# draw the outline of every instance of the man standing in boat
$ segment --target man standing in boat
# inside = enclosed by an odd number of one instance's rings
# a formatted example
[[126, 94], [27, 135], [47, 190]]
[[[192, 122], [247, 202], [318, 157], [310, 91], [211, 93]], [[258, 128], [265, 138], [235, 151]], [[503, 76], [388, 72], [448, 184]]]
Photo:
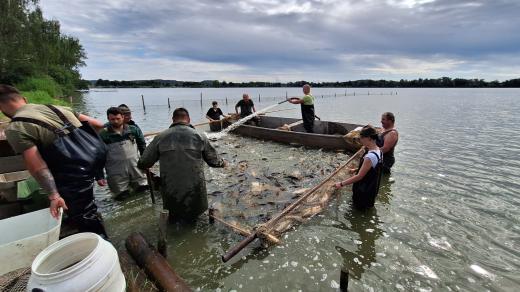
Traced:
[[304, 96], [301, 98], [294, 97], [288, 100], [291, 104], [301, 104], [301, 111], [302, 115], [303, 125], [307, 133], [313, 133], [314, 124], [315, 116], [315, 111], [314, 106], [315, 98], [310, 94], [311, 88], [310, 84], [305, 84], [303, 87]]
[[48, 105], [29, 104], [16, 88], [6, 85], [0, 85], [0, 109], [11, 121], [5, 133], [9, 143], [16, 152], [22, 154], [27, 169], [47, 194], [50, 202], [50, 211], [53, 217], [58, 218], [59, 214], [59, 208], [66, 210], [68, 223], [77, 228], [79, 232], [94, 232], [107, 237], [101, 217], [97, 211], [93, 191], [94, 178], [100, 174], [105, 161], [106, 149], [104, 144], [91, 126], [101, 130], [103, 124], [99, 121], [82, 114], [75, 113], [70, 108]]
[[[240, 118], [243, 118], [252, 114], [257, 111], [256, 110], [253, 102], [250, 98], [248, 94], [244, 93], [243, 96], [242, 100], [241, 100], [236, 104], [235, 109], [236, 113], [239, 114], [238, 109], [239, 107], [240, 109]], [[259, 117], [253, 117], [250, 121], [256, 125], [258, 125], [259, 121]]]
[[121, 107], [112, 107], [107, 110], [107, 117], [110, 123], [101, 131], [100, 136], [107, 146], [108, 153], [105, 168], [107, 175], [107, 180], [103, 179], [98, 180], [98, 184], [102, 186], [106, 185], [107, 183], [116, 200], [122, 200], [127, 197], [130, 191], [130, 187], [134, 188], [136, 192], [141, 192], [148, 188], [146, 176], [137, 166], [139, 155], [143, 153], [146, 145], [142, 132], [136, 127], [132, 125], [124, 123], [124, 114]]
[[183, 108], [177, 108], [173, 113], [173, 122], [170, 128], [158, 134], [145, 150], [137, 166], [142, 169], [147, 169], [151, 167], [159, 160], [160, 168], [161, 186], [164, 208], [169, 210], [170, 222], [192, 222], [208, 208], [208, 204], [203, 161], [211, 167], [223, 167], [227, 164], [217, 153], [205, 135], [197, 132], [191, 124], [188, 111]]
[[391, 168], [395, 162], [394, 150], [398, 141], [399, 135], [397, 129], [395, 129], [395, 117], [393, 113], [389, 112], [382, 113], [381, 121], [383, 132], [379, 133], [377, 141], [377, 145], [383, 153], [383, 165], [382, 169], [383, 173], [388, 174], [391, 172]]
[[210, 124], [210, 130], [213, 131], [220, 131], [222, 128], [222, 124], [220, 121], [220, 117], [222, 116], [227, 119], [227, 116], [223, 114], [222, 110], [218, 107], [218, 103], [217, 101], [213, 101], [212, 103], [212, 107], [207, 111], [206, 118], [209, 120]]

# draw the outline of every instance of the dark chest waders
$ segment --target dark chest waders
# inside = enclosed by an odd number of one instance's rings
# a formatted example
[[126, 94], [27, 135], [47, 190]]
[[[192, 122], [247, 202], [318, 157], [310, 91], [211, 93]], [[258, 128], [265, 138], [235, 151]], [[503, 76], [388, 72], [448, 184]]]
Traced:
[[[59, 192], [64, 199], [68, 207], [67, 215], [71, 222], [82, 232], [94, 232], [106, 236], [106, 233], [94, 201], [93, 190], [94, 178], [97, 172], [101, 172], [106, 160], [106, 149], [105, 145], [96, 132], [87, 122], [82, 122], [82, 126], [77, 128], [68, 120], [62, 112], [52, 105], [46, 105], [65, 123], [61, 129], [39, 120], [22, 117], [16, 117], [12, 120], [36, 124], [53, 132], [57, 135], [57, 139], [51, 145], [45, 146], [39, 145], [38, 149], [43, 159], [46, 163], [54, 178]], [[65, 130], [69, 131], [67, 135]]]
[[[353, 201], [354, 207], [361, 210], [366, 209], [373, 207], [375, 203], [375, 199], [378, 193], [382, 171], [382, 160], [380, 156], [376, 152], [372, 152], [378, 158], [378, 162], [375, 168], [371, 167], [367, 174], [359, 181], [353, 184], [352, 188], [353, 194]], [[370, 152], [366, 152], [361, 159], [359, 164], [358, 173], [361, 168], [364, 161], [364, 157]]]

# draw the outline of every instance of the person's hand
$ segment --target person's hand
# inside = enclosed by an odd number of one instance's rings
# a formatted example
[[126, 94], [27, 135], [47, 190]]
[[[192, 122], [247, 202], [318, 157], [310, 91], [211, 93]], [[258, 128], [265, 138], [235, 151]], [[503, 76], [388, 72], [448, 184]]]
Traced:
[[336, 189], [341, 189], [343, 187], [342, 182], [336, 182], [338, 183], [334, 183], [336, 184], [334, 185]]
[[228, 168], [229, 166], [229, 165], [228, 161], [224, 160], [223, 161], [223, 168]]
[[98, 181], [97, 179], [97, 184], [100, 186], [107, 186], [107, 180], [105, 179], [99, 179]]
[[349, 168], [348, 170], [349, 174], [354, 174], [357, 170], [354, 168]]
[[67, 210], [68, 208], [64, 200], [59, 194], [60, 193], [54, 193], [49, 196], [50, 204], [50, 212], [52, 216], [56, 219], [60, 218], [59, 217], [59, 208], [64, 208], [62, 209]]

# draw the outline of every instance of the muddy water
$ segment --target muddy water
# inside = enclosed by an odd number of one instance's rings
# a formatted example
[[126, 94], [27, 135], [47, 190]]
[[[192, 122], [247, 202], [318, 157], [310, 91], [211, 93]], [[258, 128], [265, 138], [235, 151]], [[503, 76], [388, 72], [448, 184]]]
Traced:
[[[351, 291], [517, 291], [520, 284], [520, 179], [520, 149], [516, 138], [520, 123], [520, 91], [516, 89], [398, 89], [398, 96], [358, 95], [345, 97], [317, 99], [317, 115], [326, 120], [377, 124], [381, 111], [395, 111], [401, 136], [396, 155], [397, 162], [390, 180], [384, 181], [375, 209], [368, 213], [358, 213], [351, 210], [349, 189], [342, 191], [339, 200], [333, 200], [325, 212], [298, 226], [284, 235], [282, 245], [265, 250], [255, 243], [228, 264], [222, 264], [219, 256], [242, 238], [217, 223], [211, 227], [203, 219], [194, 227], [171, 226], [170, 231], [170, 262], [192, 287], [203, 290], [272, 291], [336, 291], [341, 266], [351, 270]], [[213, 202], [231, 204], [236, 197], [242, 198], [253, 188], [267, 183], [287, 188], [287, 197], [292, 191], [315, 184], [322, 177], [321, 169], [330, 170], [338, 163], [347, 159], [345, 155], [297, 148], [231, 136], [217, 142], [218, 149], [236, 167], [225, 171], [207, 169], [209, 199]], [[156, 214], [148, 197], [135, 197], [123, 203], [113, 203], [106, 191], [99, 189], [97, 194], [111, 234], [117, 244], [121, 244], [128, 232], [139, 230], [152, 238], [155, 234]], [[138, 93], [158, 99], [177, 95], [176, 90], [132, 89], [109, 93], [91, 93], [85, 97], [84, 107], [95, 115], [102, 116], [101, 108], [125, 102], [136, 108], [139, 104]], [[265, 213], [280, 205], [268, 203], [276, 193], [275, 189], [256, 202], [255, 208], [249, 208], [240, 201], [233, 210], [239, 223], [249, 227]], [[146, 115], [138, 110], [134, 112], [135, 119], [146, 131], [167, 127], [170, 113], [165, 106], [150, 106]], [[201, 117], [204, 111], [197, 100], [199, 90], [194, 90], [192, 101], [178, 101], [188, 107], [195, 117]], [[241, 161], [247, 161], [247, 171], [241, 176], [237, 169]], [[278, 116], [298, 117], [298, 111], [287, 111]], [[290, 179], [292, 171], [300, 171], [300, 180]], [[235, 94], [239, 100], [238, 92], [220, 92], [219, 96]], [[262, 100], [257, 109], [272, 103]], [[232, 110], [231, 101], [228, 107], [223, 106], [225, 113]], [[333, 89], [322, 89], [325, 94]]]

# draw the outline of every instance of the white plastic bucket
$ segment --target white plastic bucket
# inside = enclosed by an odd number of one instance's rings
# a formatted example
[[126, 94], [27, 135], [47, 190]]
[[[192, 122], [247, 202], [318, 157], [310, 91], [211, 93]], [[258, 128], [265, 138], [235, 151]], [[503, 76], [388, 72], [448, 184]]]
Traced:
[[38, 255], [34, 261], [31, 268], [31, 275], [27, 287], [27, 291], [38, 288], [44, 291], [65, 291], [70, 292], [79, 291], [102, 291], [113, 292], [125, 291], [126, 287], [125, 279], [120, 266], [117, 252], [113, 246], [107, 241], [103, 239], [98, 235], [93, 233], [80, 233], [65, 238], [49, 246]]
[[0, 221], [0, 275], [4, 274], [17, 269], [30, 266], [35, 257], [45, 248], [59, 239], [61, 220], [61, 211], [59, 220], [53, 218], [50, 214], [49, 209], [43, 209], [37, 211], [16, 216], [1, 220]]

